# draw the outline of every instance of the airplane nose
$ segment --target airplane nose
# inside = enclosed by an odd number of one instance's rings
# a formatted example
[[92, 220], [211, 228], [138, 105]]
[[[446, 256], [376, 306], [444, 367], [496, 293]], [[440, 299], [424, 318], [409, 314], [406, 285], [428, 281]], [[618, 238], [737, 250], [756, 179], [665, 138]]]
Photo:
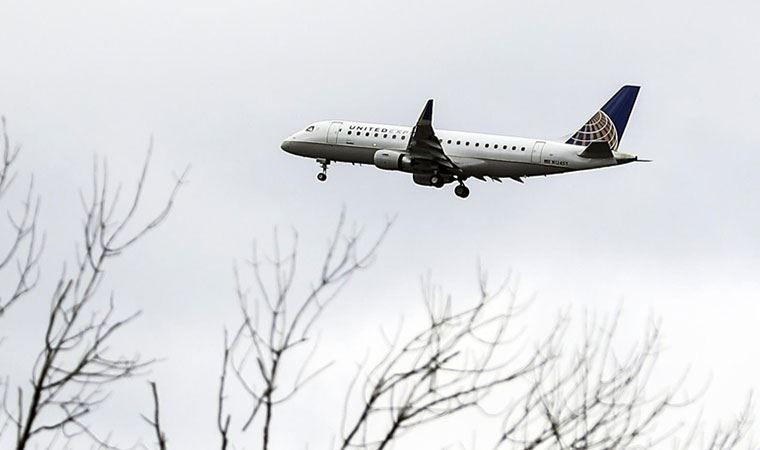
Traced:
[[292, 153], [293, 144], [291, 140], [284, 140], [281, 145], [281, 149], [285, 151], [285, 152]]

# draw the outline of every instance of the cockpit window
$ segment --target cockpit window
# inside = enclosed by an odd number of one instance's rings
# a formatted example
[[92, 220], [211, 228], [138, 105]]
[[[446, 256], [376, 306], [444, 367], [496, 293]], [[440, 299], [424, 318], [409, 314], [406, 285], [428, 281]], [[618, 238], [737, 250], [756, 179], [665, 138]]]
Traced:
[[310, 132], [314, 131], [315, 127], [316, 126], [312, 125], [308, 127], [307, 127], [305, 131], [308, 132]]

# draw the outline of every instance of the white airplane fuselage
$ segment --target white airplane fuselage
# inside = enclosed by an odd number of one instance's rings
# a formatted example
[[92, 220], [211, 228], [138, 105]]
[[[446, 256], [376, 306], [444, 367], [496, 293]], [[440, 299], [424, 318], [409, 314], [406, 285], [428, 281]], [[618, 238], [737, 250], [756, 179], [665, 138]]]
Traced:
[[466, 199], [470, 192], [464, 182], [472, 177], [480, 180], [510, 178], [521, 182], [526, 177], [555, 174], [614, 166], [636, 161], [638, 157], [617, 151], [639, 91], [638, 86], [624, 86], [595, 114], [577, 131], [562, 142], [547, 140], [445, 130], [438, 130], [433, 127], [433, 99], [428, 100], [414, 127], [334, 120], [317, 122], [287, 138], [280, 147], [288, 153], [315, 159], [322, 165], [322, 172], [316, 176], [321, 182], [327, 179], [327, 166], [332, 162], [372, 164], [381, 169], [411, 173], [415, 184], [440, 188], [446, 184], [456, 182], [455, 195]]
[[[585, 147], [546, 140], [444, 130], [437, 129], [436, 134], [444, 151], [463, 172], [464, 177], [519, 178], [614, 166], [633, 161], [636, 157], [618, 152], [613, 152], [614, 158], [594, 159], [579, 157]], [[377, 151], [387, 150], [405, 153], [412, 128], [404, 126], [375, 124], [345, 121], [321, 121], [308, 126], [311, 131], [300, 131], [287, 138], [282, 144], [282, 149], [289, 153], [305, 157], [340, 162], [363, 164], [375, 164]]]

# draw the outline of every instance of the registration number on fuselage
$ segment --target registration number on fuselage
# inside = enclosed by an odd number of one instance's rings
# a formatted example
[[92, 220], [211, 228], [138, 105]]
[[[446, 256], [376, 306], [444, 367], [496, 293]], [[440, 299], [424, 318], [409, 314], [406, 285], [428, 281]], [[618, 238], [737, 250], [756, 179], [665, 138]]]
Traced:
[[559, 166], [567, 166], [570, 164], [566, 161], [562, 161], [549, 159], [544, 159], [544, 164], [554, 165]]

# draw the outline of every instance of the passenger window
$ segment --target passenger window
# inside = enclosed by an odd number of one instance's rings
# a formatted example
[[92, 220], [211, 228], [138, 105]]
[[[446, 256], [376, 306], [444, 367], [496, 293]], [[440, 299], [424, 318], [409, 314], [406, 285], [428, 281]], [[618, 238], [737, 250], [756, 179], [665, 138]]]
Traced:
[[307, 127], [305, 131], [308, 132], [310, 132], [314, 131], [315, 127], [316, 126], [312, 125], [308, 127]]
[[384, 133], [383, 138], [387, 138], [388, 136], [389, 135], [385, 134]]
[[396, 139], [396, 135], [392, 135], [392, 139]]
[[525, 151], [525, 147], [523, 147], [522, 146], [521, 151]]
[[458, 140], [456, 143], [457, 145], [461, 145], [461, 141]]
[[485, 148], [489, 148], [489, 145], [491, 144], [486, 143], [485, 146]]
[[470, 142], [468, 141], [464, 144], [467, 146], [471, 145], [470, 144]]
[[475, 143], [475, 147], [479, 147], [479, 143]]
[[368, 132], [366, 132], [365, 135], [367, 137], [371, 134]]
[[517, 149], [516, 145], [515, 147], [514, 145], [512, 148], [513, 151]]
[[348, 133], [348, 135], [352, 135], [352, 131], [348, 131], [347, 135]]
[[453, 143], [451, 142], [453, 141], [449, 139], [447, 142], [449, 144]]
[[405, 140], [406, 136], [401, 136], [401, 140]]
[[377, 138], [378, 137], [378, 133], [374, 133], [374, 137]]

